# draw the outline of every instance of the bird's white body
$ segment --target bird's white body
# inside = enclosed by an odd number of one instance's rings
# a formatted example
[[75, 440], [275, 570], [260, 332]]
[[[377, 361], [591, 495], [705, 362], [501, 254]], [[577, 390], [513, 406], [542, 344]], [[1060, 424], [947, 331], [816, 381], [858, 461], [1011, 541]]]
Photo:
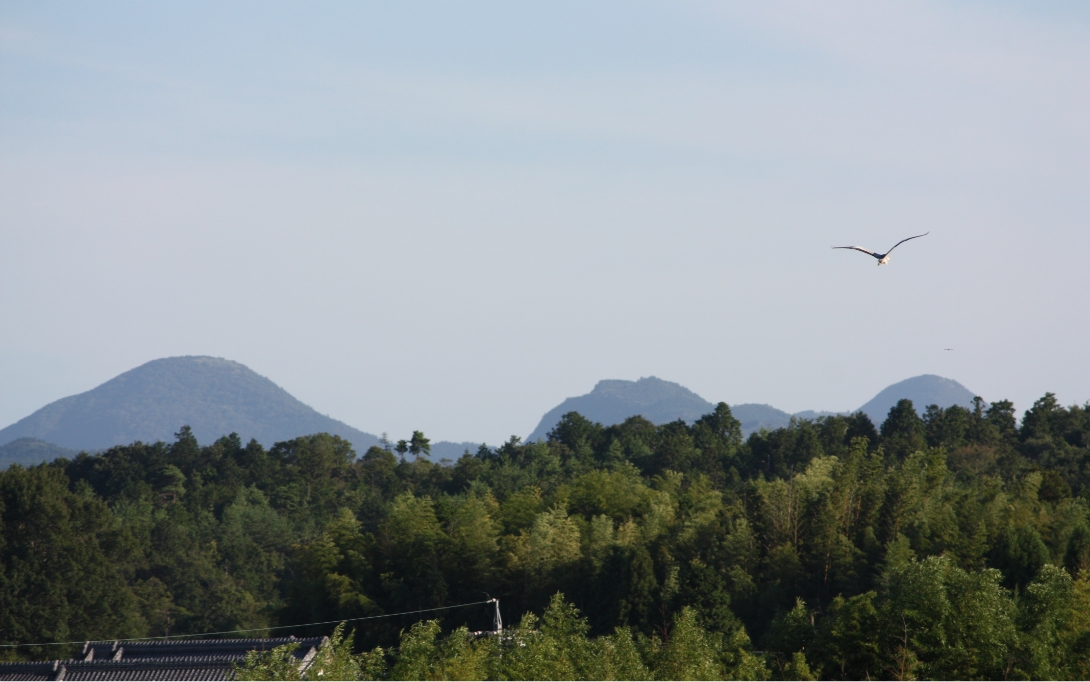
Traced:
[[888, 263], [890, 255], [896, 247], [905, 242], [919, 237], [926, 236], [930, 232], [907, 238], [902, 240], [893, 246], [890, 250], [885, 253], [877, 253], [858, 246], [831, 247], [835, 249], [850, 249], [859, 251], [867, 254], [877, 259], [877, 265], [880, 266]]

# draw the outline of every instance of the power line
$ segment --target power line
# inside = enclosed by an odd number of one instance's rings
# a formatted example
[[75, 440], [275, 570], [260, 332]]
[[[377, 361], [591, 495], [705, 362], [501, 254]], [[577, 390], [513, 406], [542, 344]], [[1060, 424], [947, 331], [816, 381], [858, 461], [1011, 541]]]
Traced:
[[[453, 609], [496, 602], [496, 598], [490, 600], [440, 607], [422, 609], [397, 613], [309, 623], [258, 628], [164, 636], [107, 640], [99, 641], [133, 642], [162, 640], [250, 632], [258, 632], [338, 623], [342, 623], [383, 618]], [[0, 648], [30, 647], [39, 646], [82, 644], [89, 640], [80, 640], [76, 641], [66, 641], [35, 643], [9, 644], [0, 644]]]

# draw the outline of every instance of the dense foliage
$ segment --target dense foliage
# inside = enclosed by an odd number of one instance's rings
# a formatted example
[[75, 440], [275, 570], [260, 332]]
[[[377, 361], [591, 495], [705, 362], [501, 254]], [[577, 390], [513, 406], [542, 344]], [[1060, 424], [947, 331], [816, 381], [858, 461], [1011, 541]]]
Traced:
[[[184, 427], [174, 443], [136, 444], [29, 468], [13, 466], [0, 474], [0, 642], [23, 643], [222, 631], [377, 616], [499, 598], [507, 620], [522, 621], [502, 638], [474, 638], [469, 631], [491, 628], [492, 605], [352, 622], [356, 634], [322, 654], [337, 675], [401, 678], [714, 678], [1090, 678], [1090, 406], [1063, 408], [1049, 393], [1018, 420], [1010, 402], [927, 409], [922, 419], [907, 400], [894, 407], [879, 430], [865, 415], [826, 417], [743, 438], [726, 404], [694, 423], [653, 424], [637, 416], [607, 428], [569, 412], [544, 441], [480, 449], [448, 467], [405, 454], [428, 452], [423, 433], [398, 446], [374, 447], [358, 458], [346, 441], [324, 433], [264, 447], [229, 436], [203, 448]], [[251, 662], [254, 675], [295, 675], [267, 658]], [[41, 658], [66, 655], [62, 646], [3, 651]], [[274, 633], [329, 634], [329, 625]]]

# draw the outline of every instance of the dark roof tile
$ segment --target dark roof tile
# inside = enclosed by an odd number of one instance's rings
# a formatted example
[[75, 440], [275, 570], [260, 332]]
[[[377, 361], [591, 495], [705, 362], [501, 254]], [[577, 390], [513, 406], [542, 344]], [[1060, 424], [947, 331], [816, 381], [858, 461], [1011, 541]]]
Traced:
[[46, 661], [42, 662], [30, 662], [0, 663], [0, 680], [52, 680], [56, 678], [60, 663], [56, 661]]
[[0, 664], [0, 680], [233, 680], [236, 664], [242, 663], [248, 651], [266, 651], [284, 645], [297, 645], [294, 654], [304, 666], [312, 658], [317, 647], [328, 640], [324, 637], [304, 638], [284, 637], [277, 638], [178, 640], [87, 642], [77, 660]]

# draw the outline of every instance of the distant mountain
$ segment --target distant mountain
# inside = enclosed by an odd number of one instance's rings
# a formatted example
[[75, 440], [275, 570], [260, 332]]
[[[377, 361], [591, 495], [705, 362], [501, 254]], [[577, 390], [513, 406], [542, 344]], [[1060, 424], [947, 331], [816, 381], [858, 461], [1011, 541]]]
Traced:
[[186, 356], [155, 360], [122, 374], [85, 393], [63, 398], [0, 431], [0, 446], [28, 437], [74, 450], [99, 450], [136, 441], [172, 441], [180, 426], [189, 425], [199, 442], [206, 445], [225, 435], [236, 431], [245, 443], [253, 438], [267, 447], [279, 441], [324, 431], [350, 440], [359, 455], [380, 439], [313, 410], [265, 377], [234, 361], [204, 356]]
[[[544, 416], [528, 440], [533, 441], [544, 438], [566, 412], [575, 411], [589, 419], [607, 425], [617, 424], [634, 415], [641, 415], [657, 425], [681, 418], [690, 423], [714, 410], [714, 405], [683, 386], [654, 377], [646, 377], [637, 381], [603, 380], [588, 394], [567, 399]], [[932, 403], [945, 407], [953, 405], [970, 406], [974, 394], [956, 381], [933, 375], [922, 375], [891, 385], [860, 408], [878, 427], [883, 423], [890, 409], [901, 398], [911, 399], [920, 414]], [[763, 428], [771, 430], [788, 426], [792, 416], [810, 420], [843, 413], [807, 410], [794, 415], [765, 404], [739, 404], [730, 406], [733, 416], [740, 421], [744, 438]]]
[[[268, 447], [279, 441], [324, 431], [349, 440], [359, 455], [380, 439], [315, 411], [269, 380], [236, 362], [201, 355], [158, 359], [122, 374], [88, 392], [58, 400], [0, 431], [0, 469], [12, 463], [31, 464], [73, 455], [80, 450], [95, 451], [136, 441], [172, 441], [177, 430], [188, 423], [200, 443], [206, 444], [235, 431], [245, 442], [252, 438]], [[658, 425], [680, 419], [690, 423], [713, 411], [715, 405], [679, 384], [651, 376], [634, 381], [602, 380], [586, 395], [568, 398], [545, 415], [527, 440], [544, 439], [564, 413], [573, 411], [608, 426], [639, 414]], [[956, 381], [926, 374], [889, 386], [860, 408], [879, 426], [899, 399], [910, 398], [921, 413], [929, 404], [970, 406], [974, 394]], [[731, 407], [746, 436], [762, 428], [770, 430], [786, 426], [793, 415], [765, 404], [739, 404]], [[432, 442], [431, 460], [456, 460], [466, 451], [476, 453], [479, 443]], [[835, 413], [807, 411], [794, 415], [809, 420]]]
[[640, 415], [656, 424], [666, 423], [680, 418], [690, 422], [715, 410], [713, 405], [688, 389], [676, 383], [665, 381], [652, 376], [633, 381], [619, 380], [601, 380], [589, 394], [567, 399], [544, 415], [537, 427], [528, 438], [529, 442], [544, 439], [564, 414], [574, 411], [591, 420], [607, 425], [617, 424], [634, 415]]
[[956, 381], [935, 375], [921, 375], [894, 384], [883, 390], [859, 409], [870, 417], [876, 426], [880, 426], [885, 420], [891, 408], [901, 399], [906, 398], [912, 400], [914, 407], [921, 415], [927, 406], [934, 404], [944, 408], [955, 405], [970, 408], [975, 394]]
[[799, 419], [811, 420], [815, 420], [821, 417], [836, 416], [840, 415], [845, 416], [852, 414], [850, 413], [844, 413], [825, 411], [806, 410], [794, 414], [793, 416]]
[[[588, 419], [607, 425], [617, 424], [634, 415], [640, 415], [657, 425], [681, 419], [690, 423], [715, 410], [715, 405], [681, 385], [651, 376], [634, 381], [616, 380], [601, 380], [589, 394], [567, 399], [544, 416], [528, 440], [535, 441], [546, 436], [565, 413], [576, 411]], [[731, 406], [732, 413], [741, 423], [744, 437], [761, 428], [773, 429], [787, 426], [792, 415], [767, 405], [759, 404], [741, 404]]]
[[788, 426], [792, 415], [771, 406], [763, 404], [740, 404], [731, 406], [732, 415], [741, 422], [742, 431], [744, 437], [763, 428], [771, 430]]
[[29, 466], [63, 457], [70, 459], [76, 456], [76, 451], [68, 449], [30, 437], [22, 437], [0, 447], [0, 470], [5, 469], [12, 464], [19, 464]]
[[476, 454], [481, 444], [476, 442], [457, 442], [442, 441], [431, 443], [431, 448], [430, 459], [435, 462], [440, 462], [445, 459], [455, 463], [466, 451], [472, 454]]

